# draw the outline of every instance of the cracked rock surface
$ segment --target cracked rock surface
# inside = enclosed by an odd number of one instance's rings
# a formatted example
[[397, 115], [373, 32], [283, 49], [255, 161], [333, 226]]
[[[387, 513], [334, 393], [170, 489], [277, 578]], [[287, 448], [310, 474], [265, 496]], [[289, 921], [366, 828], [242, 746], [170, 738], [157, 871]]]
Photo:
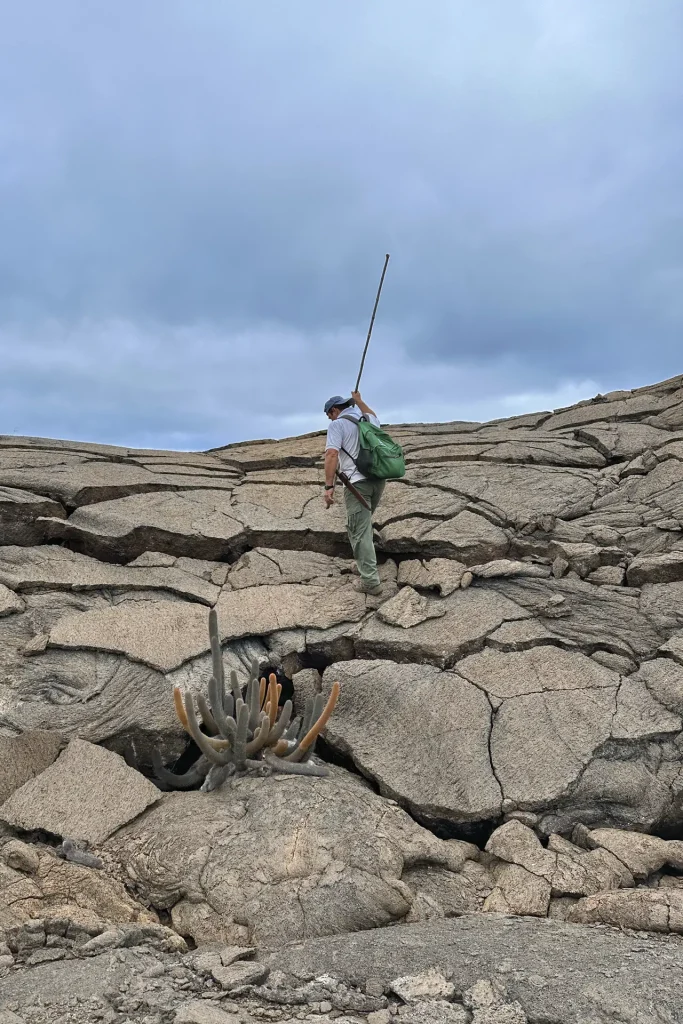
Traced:
[[[0, 1024], [91, 1021], [185, 1024], [249, 1024], [250, 1020], [332, 1019], [381, 1024], [493, 1024], [683, 1020], [677, 976], [683, 931], [683, 429], [683, 376], [631, 392], [615, 392], [572, 407], [491, 422], [399, 425], [389, 429], [406, 450], [407, 476], [389, 484], [375, 519], [382, 596], [359, 593], [340, 500], [327, 512], [321, 501], [323, 435], [236, 444], [207, 453], [162, 452], [39, 438], [0, 438]], [[341, 683], [340, 699], [316, 753], [331, 764], [328, 778], [251, 775], [227, 780], [216, 792], [163, 792], [152, 780], [152, 753], [180, 773], [197, 757], [173, 711], [173, 687], [205, 695], [211, 674], [207, 618], [215, 607], [226, 672], [275, 671], [300, 714], [307, 700]], [[391, 983], [433, 973], [445, 979], [437, 994], [403, 999]], [[192, 958], [254, 944], [259, 952], [222, 957], [206, 972]], [[33, 1002], [31, 975], [50, 998]]]

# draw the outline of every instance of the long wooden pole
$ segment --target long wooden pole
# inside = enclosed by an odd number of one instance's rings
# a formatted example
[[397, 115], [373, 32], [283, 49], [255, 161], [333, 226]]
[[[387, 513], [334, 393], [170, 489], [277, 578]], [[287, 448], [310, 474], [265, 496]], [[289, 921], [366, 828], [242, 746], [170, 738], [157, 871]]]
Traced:
[[371, 319], [358, 375], [354, 391], [358, 391], [372, 332], [376, 313], [378, 306], [390, 255], [386, 254], [384, 264], [378, 289], [372, 313]]

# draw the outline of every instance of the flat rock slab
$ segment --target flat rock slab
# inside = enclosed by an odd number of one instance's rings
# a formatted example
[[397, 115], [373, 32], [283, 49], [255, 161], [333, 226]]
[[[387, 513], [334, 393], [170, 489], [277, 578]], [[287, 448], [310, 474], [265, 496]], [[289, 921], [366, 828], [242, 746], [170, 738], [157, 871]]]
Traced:
[[427, 620], [444, 616], [446, 612], [446, 607], [436, 601], [431, 601], [410, 587], [402, 587], [395, 596], [381, 606], [377, 614], [382, 621], [392, 626], [397, 626], [407, 629]]
[[44, 517], [66, 519], [66, 511], [60, 504], [42, 495], [37, 495], [26, 490], [0, 486], [0, 534], [3, 544], [39, 544], [45, 541], [48, 535], [48, 526], [40, 520]]
[[206, 489], [177, 492], [161, 492], [138, 494], [90, 505], [77, 509], [65, 524], [51, 523], [51, 531], [54, 537], [77, 538], [86, 554], [115, 556], [115, 560], [129, 561], [148, 550], [188, 555], [196, 558], [218, 559], [235, 552], [239, 538], [243, 533], [243, 523], [234, 516], [230, 491]]
[[[121, 654], [163, 672], [168, 672], [209, 651], [208, 610], [201, 605], [185, 601], [151, 600], [124, 600], [113, 606], [97, 608], [62, 617], [49, 631], [48, 647], [71, 650], [91, 650]], [[283, 630], [302, 628], [326, 629], [345, 622], [351, 624], [360, 620], [366, 613], [366, 597], [347, 583], [337, 587], [291, 584], [273, 585], [223, 592], [216, 606], [222, 642], [249, 636], [263, 636]]]
[[29, 831], [39, 829], [64, 837], [99, 844], [123, 825], [130, 821], [160, 798], [160, 791], [136, 771], [128, 767], [120, 756], [82, 740], [74, 739], [50, 767], [15, 791], [0, 809], [0, 818], [14, 827]]
[[397, 661], [424, 661], [443, 667], [451, 666], [463, 655], [480, 645], [488, 634], [493, 632], [506, 621], [530, 618], [530, 613], [511, 601], [480, 587], [472, 587], [466, 590], [458, 590], [439, 602], [446, 612], [443, 616], [421, 622], [409, 629], [386, 623], [376, 614], [361, 626], [355, 645], [357, 656], [364, 657], [390, 658]]
[[122, 602], [114, 606], [94, 609], [60, 619], [49, 633], [49, 647], [77, 650], [90, 650], [118, 653], [163, 672], [170, 671], [209, 649], [208, 609], [201, 605], [184, 601], [132, 601]]
[[326, 731], [327, 742], [335, 749], [350, 756], [363, 773], [377, 782], [383, 794], [396, 799], [422, 817], [463, 821], [492, 818], [500, 813], [502, 794], [492, 768], [489, 749], [492, 709], [484, 693], [459, 675], [423, 665], [395, 665], [392, 661], [356, 661], [337, 663], [326, 670], [323, 682], [327, 691], [335, 680], [341, 683], [340, 699]]
[[4, 804], [11, 794], [31, 779], [40, 774], [56, 760], [63, 743], [58, 733], [36, 730], [13, 737], [0, 736], [0, 805]]
[[100, 561], [57, 545], [45, 545], [30, 547], [9, 545], [0, 548], [0, 614], [2, 614], [2, 584], [16, 591], [56, 588], [87, 591], [108, 588], [167, 591], [208, 604], [214, 604], [220, 592], [219, 587], [191, 572], [186, 571], [174, 564], [178, 560], [171, 558], [171, 564], [166, 566], [123, 566]]
[[[562, 469], [544, 466], [512, 465], [497, 465], [489, 463], [460, 463], [436, 468], [424, 467], [412, 470], [413, 477], [423, 484], [436, 483], [470, 499], [476, 499], [497, 512], [504, 520], [512, 523], [533, 521], [544, 515], [552, 515], [564, 518], [571, 518], [589, 510], [597, 492], [598, 475], [594, 469]], [[481, 557], [478, 562], [489, 560]]]
[[366, 614], [366, 597], [347, 582], [342, 581], [340, 585], [323, 585], [287, 584], [261, 586], [237, 591], [223, 591], [216, 605], [221, 639], [229, 640], [248, 635], [258, 636], [288, 629], [303, 628], [325, 629], [344, 622], [353, 623], [358, 621]]
[[2, 583], [0, 583], [0, 617], [2, 617], [22, 611], [25, 606], [23, 601], [15, 593]]
[[641, 1023], [679, 1021], [683, 995], [683, 943], [677, 938], [624, 934], [612, 929], [599, 929], [550, 920], [486, 915], [474, 915], [307, 941], [260, 957], [267, 966], [303, 980], [326, 973], [350, 984], [363, 985], [369, 977], [389, 986], [395, 978], [438, 970], [451, 980], [457, 990], [465, 991], [482, 979], [494, 980], [505, 988], [508, 1000], [518, 1000], [530, 1021], [550, 1021], [560, 1024], [612, 1024], [619, 1020]]
[[594, 661], [580, 652], [563, 650], [556, 646], [542, 645], [526, 651], [504, 653], [490, 648], [466, 658], [458, 663], [457, 672], [491, 695], [503, 699], [554, 690], [572, 690], [619, 686], [620, 678], [617, 674]]

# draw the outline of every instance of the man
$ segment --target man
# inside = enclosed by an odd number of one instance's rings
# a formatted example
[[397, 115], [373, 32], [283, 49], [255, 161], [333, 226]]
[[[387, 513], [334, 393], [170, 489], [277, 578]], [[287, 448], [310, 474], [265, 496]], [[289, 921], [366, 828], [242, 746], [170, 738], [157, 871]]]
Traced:
[[368, 479], [359, 472], [355, 462], [360, 448], [358, 422], [363, 415], [378, 427], [380, 424], [375, 412], [363, 401], [359, 392], [353, 392], [351, 398], [346, 399], [341, 396], [334, 396], [325, 403], [324, 410], [330, 422], [327, 433], [325, 457], [325, 480], [324, 503], [328, 509], [334, 501], [335, 474], [338, 467], [347, 475], [349, 480], [366, 501], [369, 508], [365, 507], [346, 487], [344, 495], [347, 517], [347, 528], [352, 549], [360, 575], [359, 589], [364, 593], [375, 596], [381, 594], [381, 585], [377, 569], [377, 561], [373, 538], [372, 514], [380, 502], [386, 481]]

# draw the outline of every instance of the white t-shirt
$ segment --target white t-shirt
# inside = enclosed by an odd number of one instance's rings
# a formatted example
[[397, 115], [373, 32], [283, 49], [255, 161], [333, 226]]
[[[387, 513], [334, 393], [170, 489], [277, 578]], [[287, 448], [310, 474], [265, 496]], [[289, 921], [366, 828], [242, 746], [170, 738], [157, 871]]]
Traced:
[[[359, 428], [348, 417], [352, 417], [357, 421], [363, 416], [358, 409], [353, 407], [344, 410], [340, 417], [330, 423], [327, 431], [326, 446], [326, 451], [332, 449], [339, 452], [339, 469], [347, 475], [351, 483], [362, 481], [366, 478], [359, 472], [353, 459], [358, 457], [360, 447]], [[379, 420], [374, 414], [367, 417], [371, 423], [379, 427], [381, 425]]]

